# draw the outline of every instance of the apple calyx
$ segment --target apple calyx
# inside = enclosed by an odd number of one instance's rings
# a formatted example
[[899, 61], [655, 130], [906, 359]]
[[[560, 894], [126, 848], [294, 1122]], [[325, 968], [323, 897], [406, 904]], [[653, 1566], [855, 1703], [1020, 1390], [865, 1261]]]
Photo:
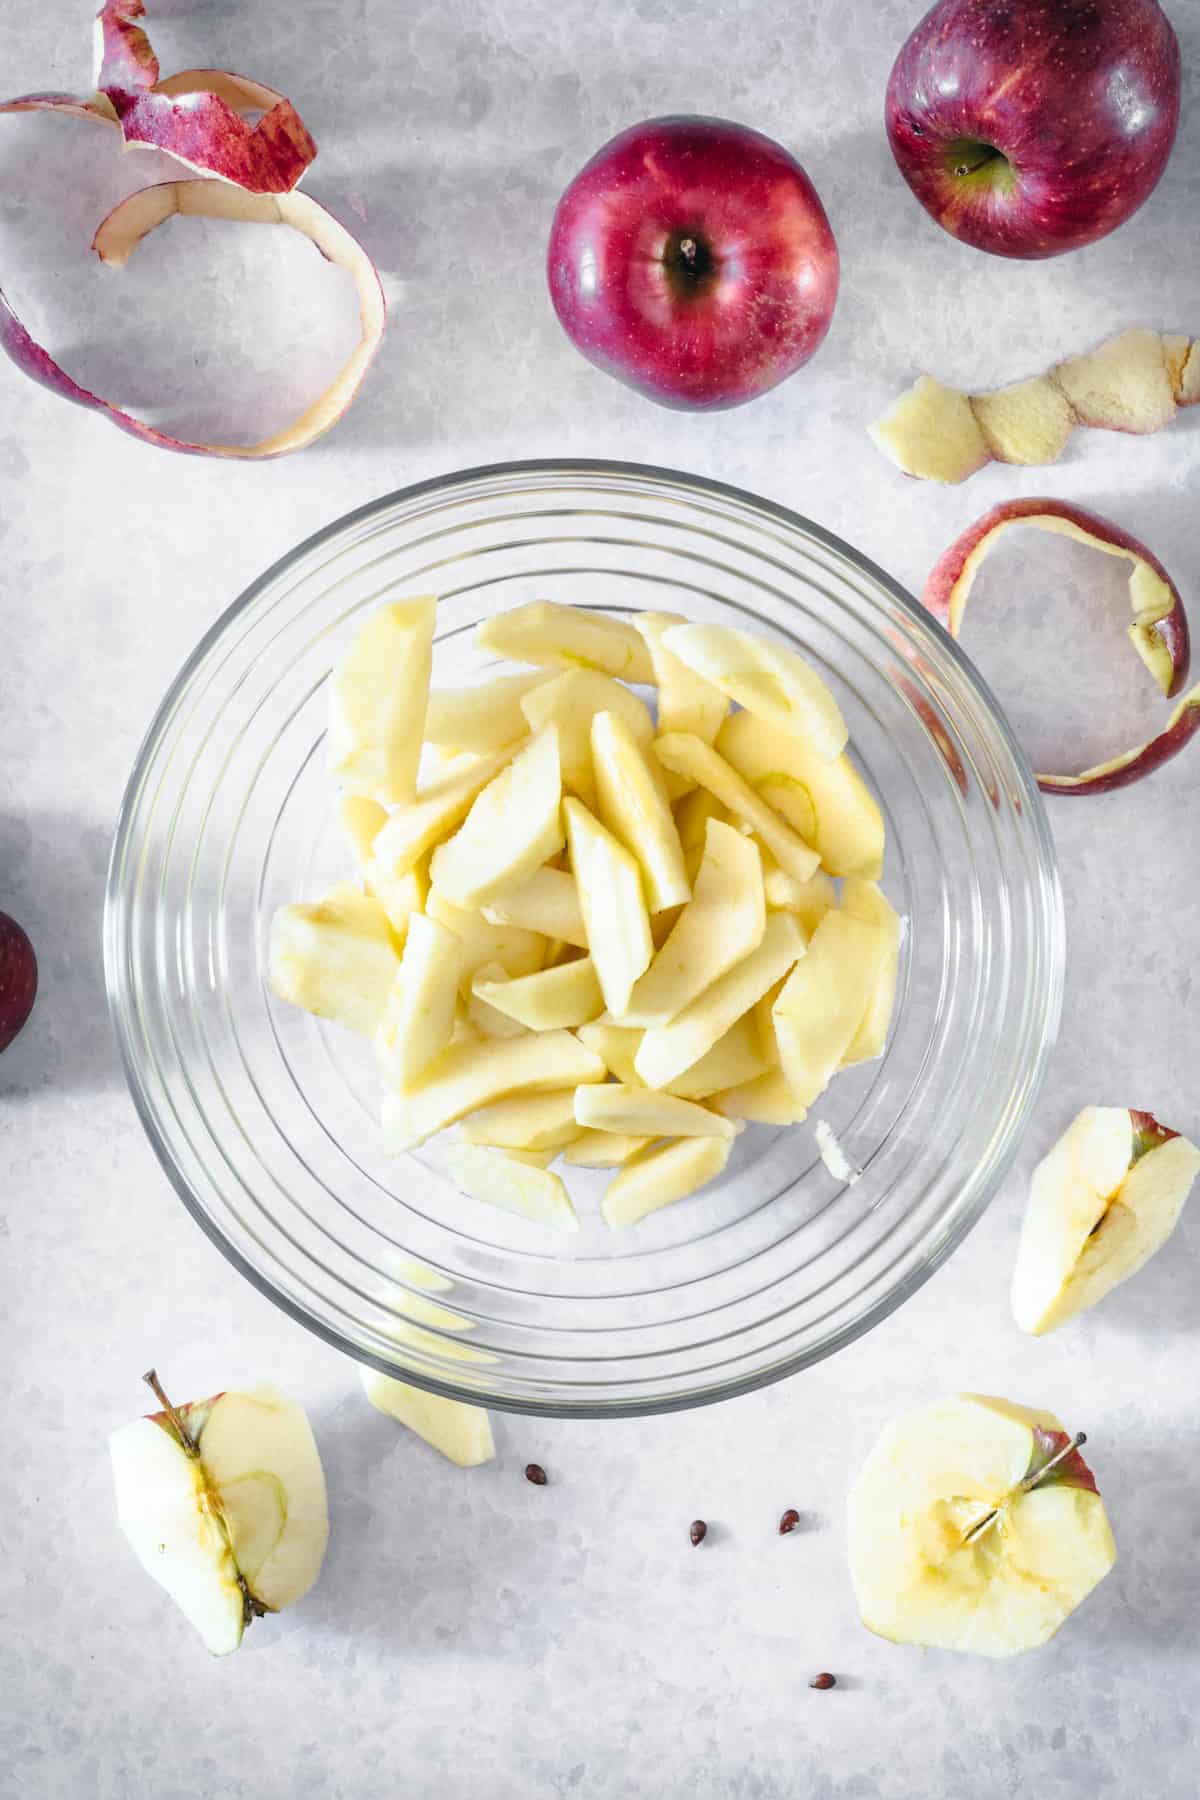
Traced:
[[[999, 504], [981, 517], [951, 544], [931, 570], [922, 595], [923, 604], [955, 639], [959, 636], [968, 599], [981, 565], [1001, 534], [1013, 525], [1025, 525], [1067, 537], [1130, 563], [1129, 594], [1134, 617], [1125, 633], [1166, 697], [1174, 697], [1187, 678], [1190, 662], [1190, 631], [1180, 592], [1163, 565], [1144, 544], [1112, 522], [1075, 505], [1053, 499], [1031, 498]], [[1157, 737], [1120, 755], [1076, 774], [1037, 774], [1038, 786], [1045, 792], [1079, 794], [1110, 791], [1144, 777], [1180, 751], [1200, 727], [1200, 685], [1181, 698]]]
[[1012, 185], [1013, 171], [1009, 158], [994, 145], [981, 140], [966, 139], [949, 144], [946, 151], [947, 165], [958, 180], [967, 180], [980, 175], [983, 180], [972, 184], [1005, 189]]
[[[166, 1423], [164, 1427], [175, 1437], [186, 1456], [200, 1465], [208, 1507], [218, 1521], [232, 1552], [232, 1536], [218, 1497], [204, 1471], [199, 1445], [189, 1431], [182, 1415], [166, 1393], [155, 1369], [151, 1368], [142, 1377], [160, 1404]], [[244, 1625], [249, 1626], [256, 1618], [266, 1616], [270, 1609], [254, 1595], [243, 1573], [238, 1568], [237, 1583], [242, 1595]]]
[[1181, 1135], [1160, 1124], [1149, 1112], [1129, 1109], [1133, 1135], [1131, 1152], [1130, 1167], [1134, 1166], [1142, 1157]]
[[[1064, 1485], [1098, 1493], [1093, 1473], [1078, 1452], [1087, 1441], [1086, 1433], [1080, 1432], [1072, 1438], [1059, 1431], [1051, 1431], [1041, 1426], [1033, 1426], [1034, 1447], [1028, 1471], [1012, 1493], [1019, 1495], [1027, 1494], [1040, 1486]], [[972, 1525], [963, 1536], [964, 1547], [974, 1544], [999, 1518], [1007, 1503], [1007, 1498]]]

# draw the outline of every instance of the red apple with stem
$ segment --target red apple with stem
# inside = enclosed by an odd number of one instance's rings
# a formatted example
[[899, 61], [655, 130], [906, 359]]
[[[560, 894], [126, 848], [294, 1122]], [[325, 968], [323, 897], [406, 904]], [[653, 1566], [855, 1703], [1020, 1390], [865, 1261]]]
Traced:
[[1123, 224], [1148, 198], [1166, 167], [1180, 116], [1181, 59], [1176, 35], [1158, 0], [940, 0], [912, 32], [892, 68], [886, 96], [886, 128], [899, 169], [923, 206], [949, 233], [980, 249], [1016, 258], [1046, 258], [1095, 242]]
[[6, 913], [0, 911], [0, 1053], [6, 1050], [23, 1028], [33, 1009], [38, 987], [38, 973], [36, 957], [29, 937], [20, 925]]
[[600, 150], [569, 185], [556, 210], [549, 243], [547, 272], [552, 301], [564, 330], [587, 359], [663, 406], [689, 410], [727, 408], [747, 401], [777, 385], [809, 360], [827, 334], [837, 297], [839, 262], [835, 239], [816, 189], [788, 150], [751, 128], [713, 118], [678, 116], [650, 120], [620, 134]]

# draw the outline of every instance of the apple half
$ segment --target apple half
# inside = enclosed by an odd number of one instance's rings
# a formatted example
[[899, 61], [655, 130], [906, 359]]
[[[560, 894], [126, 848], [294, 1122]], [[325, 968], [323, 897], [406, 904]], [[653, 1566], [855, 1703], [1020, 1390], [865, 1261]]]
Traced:
[[[933, 566], [923, 591], [923, 603], [953, 637], [958, 638], [966, 605], [982, 562], [1005, 530], [1020, 524], [1066, 536], [1106, 554], [1126, 559], [1131, 566], [1129, 589], [1133, 618], [1126, 635], [1167, 698], [1175, 697], [1187, 677], [1190, 661], [1190, 633], [1180, 591], [1160, 561], [1139, 540], [1106, 519], [1067, 502], [1042, 498], [1030, 498], [1001, 503], [985, 514], [956, 539]], [[1038, 774], [1037, 781], [1044, 792], [1071, 794], [1107, 792], [1139, 780], [1178, 754], [1200, 728], [1200, 685], [1182, 696], [1158, 736], [1112, 759], [1075, 774]]]
[[163, 1408], [112, 1433], [110, 1444], [119, 1523], [147, 1573], [171, 1595], [215, 1655], [237, 1649], [246, 1626], [257, 1616], [280, 1610], [302, 1598], [320, 1573], [329, 1534], [324, 1476], [317, 1448], [304, 1410], [267, 1383], [245, 1392], [231, 1390], [177, 1408], [170, 1403], [153, 1370], [145, 1378]]
[[963, 1393], [892, 1421], [873, 1448], [848, 1498], [848, 1547], [851, 1575], [863, 1623], [876, 1634], [894, 1641], [1002, 1657], [1039, 1647], [1049, 1639], [1111, 1569], [1117, 1553], [1092, 1471], [1078, 1452], [1083, 1437], [1071, 1438], [1051, 1412], [981, 1395]]
[[1172, 1234], [1200, 1167], [1200, 1151], [1186, 1139], [1161, 1125], [1147, 1111], [1093, 1106], [1084, 1109], [1034, 1172], [1012, 1282], [1012, 1310], [1019, 1328], [1036, 1336], [1049, 1332], [1089, 1308], [1143, 1267]]

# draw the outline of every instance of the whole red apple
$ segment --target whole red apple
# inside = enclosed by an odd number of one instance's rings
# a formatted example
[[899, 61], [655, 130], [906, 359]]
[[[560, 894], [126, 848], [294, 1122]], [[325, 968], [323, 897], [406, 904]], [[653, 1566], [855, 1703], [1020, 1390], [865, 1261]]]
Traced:
[[782, 146], [752, 129], [718, 119], [678, 116], [650, 120], [618, 135], [598, 152], [567, 188], [555, 213], [548, 250], [548, 280], [555, 310], [568, 335], [587, 359], [662, 405], [682, 409], [717, 409], [738, 405], [777, 385], [809, 360], [826, 335], [837, 297], [839, 263], [835, 239], [815, 189], [799, 163]]
[[23, 1027], [32, 1011], [37, 992], [38, 978], [36, 957], [30, 940], [21, 926], [6, 913], [0, 912], [0, 1053], [7, 1049]]
[[898, 166], [922, 205], [950, 234], [980, 249], [1016, 258], [1045, 258], [1092, 243], [1116, 229], [1146, 201], [1166, 167], [1178, 124], [1181, 80], [1180, 45], [1158, 0], [940, 0], [913, 31], [893, 65], [886, 96], [886, 128]]

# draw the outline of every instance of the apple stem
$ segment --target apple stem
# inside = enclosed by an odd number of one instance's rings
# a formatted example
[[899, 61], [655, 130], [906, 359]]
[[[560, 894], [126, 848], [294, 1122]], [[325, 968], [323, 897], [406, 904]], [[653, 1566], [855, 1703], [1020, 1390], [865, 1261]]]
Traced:
[[166, 1394], [155, 1370], [153, 1368], [144, 1374], [142, 1379], [151, 1389], [167, 1416], [185, 1452], [189, 1457], [199, 1458], [198, 1446], [188, 1431], [179, 1412]]
[[[1087, 1442], [1086, 1433], [1080, 1432], [1035, 1470], [1024, 1477], [1019, 1486], [1021, 1492], [1029, 1492], [1039, 1485], [1045, 1476]], [[964, 1546], [973, 1544], [998, 1518], [1002, 1509], [997, 1507], [985, 1515], [972, 1526], [963, 1539]]]

